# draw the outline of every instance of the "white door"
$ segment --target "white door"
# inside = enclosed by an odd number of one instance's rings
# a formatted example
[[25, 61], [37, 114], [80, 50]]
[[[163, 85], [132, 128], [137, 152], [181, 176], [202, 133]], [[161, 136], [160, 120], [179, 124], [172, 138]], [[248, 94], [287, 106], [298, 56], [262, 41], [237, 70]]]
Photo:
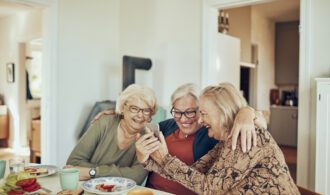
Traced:
[[329, 164], [330, 160], [330, 78], [324, 78], [322, 79], [316, 79], [317, 86], [316, 115], [316, 151], [315, 174], [315, 191], [324, 194], [330, 194], [330, 168]]
[[207, 85], [211, 85], [216, 84], [222, 82], [229, 82], [233, 84], [239, 90], [240, 72], [240, 39], [236, 38], [220, 33], [218, 33], [217, 38], [217, 45], [214, 51], [212, 51], [212, 58], [206, 69], [207, 74], [205, 75], [203, 83]]

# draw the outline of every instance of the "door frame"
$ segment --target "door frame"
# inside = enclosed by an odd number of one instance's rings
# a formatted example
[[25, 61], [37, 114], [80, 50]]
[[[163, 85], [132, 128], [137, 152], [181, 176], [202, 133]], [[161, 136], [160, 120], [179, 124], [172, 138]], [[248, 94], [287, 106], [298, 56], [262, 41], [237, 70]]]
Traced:
[[58, 43], [57, 39], [58, 27], [58, 0], [8, 0], [17, 3], [27, 5], [34, 7], [43, 7], [42, 22], [42, 35], [44, 43], [43, 48], [43, 62], [42, 71], [43, 79], [42, 81], [43, 85], [41, 103], [41, 151], [41, 164], [52, 164], [56, 165], [58, 157], [56, 146], [61, 143], [58, 143], [57, 126], [58, 126], [56, 122], [58, 110], [56, 106], [57, 99], [57, 83], [58, 79], [57, 68], [57, 53]]
[[[299, 57], [299, 101], [304, 103], [299, 105], [298, 116], [298, 138], [297, 161], [297, 184], [306, 187], [310, 189], [314, 189], [315, 183], [315, 158], [308, 158], [311, 156], [315, 156], [315, 151], [312, 146], [313, 142], [311, 139], [312, 134], [310, 131], [312, 125], [310, 121], [311, 99], [311, 88], [310, 73], [311, 65], [310, 61], [311, 57], [310, 46], [311, 34], [310, 30], [311, 24], [310, 25], [311, 11], [311, 0], [300, 0], [300, 43], [299, 50], [300, 48]], [[212, 61], [213, 56], [211, 51], [215, 48], [217, 28], [217, 19], [218, 9], [238, 7], [270, 2], [274, 0], [203, 0], [202, 9], [202, 56], [201, 79], [202, 86], [204, 86], [207, 75], [207, 70], [208, 66]]]

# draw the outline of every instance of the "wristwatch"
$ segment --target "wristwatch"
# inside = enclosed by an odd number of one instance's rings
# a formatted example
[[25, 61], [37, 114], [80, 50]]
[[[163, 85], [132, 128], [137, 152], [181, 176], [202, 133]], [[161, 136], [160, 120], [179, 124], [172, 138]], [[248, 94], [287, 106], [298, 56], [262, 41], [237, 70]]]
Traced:
[[89, 174], [91, 178], [95, 178], [96, 174], [96, 168], [91, 168], [89, 172]]

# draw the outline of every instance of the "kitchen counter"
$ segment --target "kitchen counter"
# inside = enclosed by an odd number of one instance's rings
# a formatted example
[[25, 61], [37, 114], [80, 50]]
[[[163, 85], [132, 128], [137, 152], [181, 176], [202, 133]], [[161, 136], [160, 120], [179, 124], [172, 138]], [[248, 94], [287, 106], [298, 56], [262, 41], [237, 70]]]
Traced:
[[271, 109], [291, 109], [298, 110], [298, 107], [296, 106], [291, 106], [277, 105], [273, 105], [272, 104]]

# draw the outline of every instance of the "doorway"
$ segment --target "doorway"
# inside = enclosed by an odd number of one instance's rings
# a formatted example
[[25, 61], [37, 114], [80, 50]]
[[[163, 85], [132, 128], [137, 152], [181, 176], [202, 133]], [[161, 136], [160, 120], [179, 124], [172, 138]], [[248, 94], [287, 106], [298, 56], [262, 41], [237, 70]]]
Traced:
[[[300, 4], [299, 0], [290, 1], [280, 1], [271, 2], [219, 10], [220, 21], [219, 28], [225, 20], [226, 30], [218, 33], [224, 33], [228, 36], [232, 36], [240, 39], [240, 54], [241, 65], [250, 64], [258, 67], [257, 72], [254, 76], [258, 81], [256, 84], [254, 100], [256, 109], [263, 112], [265, 116], [270, 116], [268, 120], [268, 130], [281, 148], [284, 154], [294, 180], [296, 179], [297, 151], [297, 114], [298, 110], [297, 99], [298, 78], [299, 54], [299, 34], [298, 30], [299, 22], [299, 10]], [[250, 79], [250, 68], [241, 66], [240, 73], [240, 88], [248, 102], [250, 103]], [[279, 90], [279, 96], [278, 105], [271, 105], [269, 99], [271, 90]], [[291, 93], [287, 98], [281, 98], [284, 92]], [[259, 48], [257, 56], [253, 53], [255, 47]], [[291, 104], [285, 103], [290, 100]], [[226, 18], [221, 20], [224, 16]]]
[[[0, 153], [6, 155], [0, 158], [8, 159], [17, 156], [24, 158], [29, 163], [30, 148], [31, 124], [31, 119], [40, 118], [40, 105], [41, 95], [40, 91], [41, 87], [41, 58], [42, 42], [40, 38], [42, 37], [42, 17], [43, 9], [39, 6], [28, 5], [23, 2], [18, 1], [12, 2], [0, 2], [0, 7], [5, 9], [0, 9], [1, 21], [2, 36], [6, 37], [6, 42], [2, 42], [1, 45], [7, 48], [2, 54], [1, 58], [8, 62], [9, 60], [14, 68], [14, 78], [4, 83], [2, 92], [4, 95], [8, 112], [9, 130], [8, 137], [9, 143], [5, 148], [1, 148]], [[38, 68], [35, 64], [39, 64]], [[5, 12], [2, 10], [8, 10]]]
[[[215, 60], [211, 50], [215, 47], [215, 39], [216, 41], [218, 10], [221, 9], [226, 9], [252, 5], [269, 2], [274, 2], [267, 0], [242, 0], [236, 1], [216, 0], [214, 1], [204, 2], [203, 11], [203, 15], [202, 58], [202, 84], [204, 84], [207, 77], [206, 73], [209, 65]], [[310, 151], [309, 146], [310, 139], [309, 138], [310, 134], [308, 126], [310, 126], [309, 115], [304, 113], [309, 112], [310, 106], [308, 105], [300, 105], [298, 119], [298, 132], [299, 130], [298, 139], [297, 174], [297, 182], [299, 185], [308, 187], [313, 189], [314, 183], [313, 173], [314, 175], [313, 166], [314, 160], [307, 157], [315, 154], [315, 151]], [[310, 92], [309, 88], [310, 84], [309, 74], [311, 65], [307, 62], [311, 54], [308, 48], [310, 44], [307, 39], [311, 36], [310, 30], [309, 32], [310, 26], [309, 16], [311, 12], [311, 8], [309, 6], [312, 0], [301, 0], [300, 3], [301, 12], [300, 17], [300, 47], [299, 64], [299, 81], [305, 82], [301, 85], [299, 85], [299, 99], [303, 102], [309, 102], [311, 97], [303, 96], [307, 91]]]

